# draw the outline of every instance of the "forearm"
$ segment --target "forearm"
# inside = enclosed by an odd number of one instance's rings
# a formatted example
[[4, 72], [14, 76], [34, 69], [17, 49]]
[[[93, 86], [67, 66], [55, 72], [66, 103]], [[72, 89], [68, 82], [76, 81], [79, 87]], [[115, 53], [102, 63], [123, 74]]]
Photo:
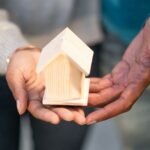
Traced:
[[12, 56], [11, 55], [15, 50], [16, 49], [19, 47], [27, 45], [28, 43], [24, 38], [21, 33], [20, 29], [14, 24], [8, 20], [7, 16], [7, 12], [6, 12], [2, 10], [0, 10], [0, 73], [1, 75], [5, 74], [7, 69], [7, 65], [6, 60], [8, 56]]

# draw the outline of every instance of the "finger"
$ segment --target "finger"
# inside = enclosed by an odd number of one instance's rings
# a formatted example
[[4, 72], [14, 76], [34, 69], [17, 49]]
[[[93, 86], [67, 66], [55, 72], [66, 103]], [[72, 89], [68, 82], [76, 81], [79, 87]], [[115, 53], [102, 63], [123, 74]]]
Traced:
[[22, 72], [16, 71], [15, 70], [13, 71], [8, 72], [6, 76], [8, 83], [9, 86], [16, 101], [17, 105], [17, 109], [20, 115], [24, 113], [26, 111], [27, 107], [27, 103], [28, 99], [25, 87], [25, 81], [21, 73]]
[[125, 87], [119, 86], [115, 86], [111, 87], [101, 91], [100, 93], [90, 93], [88, 99], [88, 105], [91, 106], [99, 106], [109, 103], [121, 94], [124, 88]]
[[97, 82], [95, 83], [91, 83], [90, 86], [90, 92], [93, 93], [99, 92], [101, 90], [112, 86], [112, 84], [113, 84], [111, 80], [106, 78], [104, 78], [97, 80], [96, 78]]
[[38, 100], [36, 99], [42, 100], [43, 98], [44, 90], [45, 86], [44, 88], [44, 82], [40, 76], [39, 76], [34, 72], [33, 72], [31, 77], [30, 78], [26, 83], [27, 93], [28, 91], [28, 96], [30, 100]]
[[37, 74], [35, 73], [37, 72], [32, 71], [34, 72], [30, 73], [30, 75], [26, 83], [26, 86], [29, 91], [31, 90], [42, 91], [44, 88], [44, 80], [42, 76]]
[[100, 81], [98, 80], [101, 78], [90, 78], [90, 84], [96, 83]]
[[[142, 94], [143, 90], [142, 86], [141, 85], [142, 83], [138, 85], [134, 83], [131, 84], [126, 88], [124, 92], [121, 96], [121, 97], [117, 99], [113, 102], [107, 105], [103, 108], [97, 110], [93, 112], [87, 116], [87, 120], [86, 123], [89, 124], [96, 122], [102, 121], [108, 119], [109, 119], [118, 115], [125, 112], [130, 110], [133, 104], [137, 101], [138, 97]], [[135, 92], [136, 91], [138, 92]]]
[[37, 100], [42, 101], [44, 93], [44, 88], [43, 87], [39, 88], [40, 87], [35, 87], [34, 89], [30, 90], [28, 90], [28, 96], [30, 100], [36, 100], [39, 99]]
[[68, 109], [63, 107], [51, 107], [51, 110], [55, 112], [62, 120], [68, 121], [72, 121], [74, 119], [74, 115], [71, 110]]
[[36, 100], [30, 100], [28, 107], [28, 111], [36, 118], [44, 121], [47, 122], [54, 124], [58, 124], [60, 121], [60, 119], [58, 115], [54, 112], [44, 107], [43, 106], [40, 101]]
[[77, 108], [73, 107], [75, 108], [68, 107], [64, 108], [66, 107], [54, 107], [50, 109], [52, 110], [59, 115], [59, 116], [62, 120], [69, 121], [73, 121], [80, 125], [86, 124], [85, 123], [85, 116], [83, 110], [80, 109], [82, 108]]
[[89, 114], [87, 117], [86, 123], [89, 124], [90, 124], [106, 120], [116, 116], [124, 112], [125, 112], [126, 106], [127, 108], [126, 101], [121, 98], [107, 105], [103, 108], [101, 108]]
[[42, 101], [44, 93], [44, 86], [41, 86], [37, 84], [38, 85], [33, 88], [29, 90], [28, 88], [28, 96], [30, 100], [35, 100], [39, 99], [37, 100]]
[[90, 87], [89, 92], [92, 93], [97, 93], [101, 90], [99, 88], [99, 84], [95, 84], [97, 83], [93, 84], [90, 84]]
[[111, 80], [112, 79], [112, 75], [111, 74], [107, 74], [102, 78], [110, 79]]
[[75, 122], [80, 125], [84, 125], [86, 122], [85, 114], [82, 108], [76, 107], [74, 108], [72, 108], [72, 110], [74, 114], [74, 122]]

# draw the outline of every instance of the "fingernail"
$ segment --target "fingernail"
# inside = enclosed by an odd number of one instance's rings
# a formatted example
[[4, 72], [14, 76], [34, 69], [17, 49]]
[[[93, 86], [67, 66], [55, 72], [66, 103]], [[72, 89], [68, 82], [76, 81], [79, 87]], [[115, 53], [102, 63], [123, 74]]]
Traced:
[[19, 115], [21, 115], [21, 105], [20, 100], [16, 100], [17, 108]]
[[97, 122], [98, 121], [90, 121], [86, 124], [89, 125], [91, 125]]

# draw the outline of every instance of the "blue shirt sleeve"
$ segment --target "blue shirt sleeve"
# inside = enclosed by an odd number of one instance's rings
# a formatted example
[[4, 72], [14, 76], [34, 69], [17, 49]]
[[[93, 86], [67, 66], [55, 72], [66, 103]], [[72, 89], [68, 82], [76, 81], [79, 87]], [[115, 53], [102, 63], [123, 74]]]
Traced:
[[102, 21], [107, 30], [115, 34], [125, 42], [128, 43], [131, 41], [143, 26], [146, 20], [150, 15], [150, 1], [148, 0], [101, 0], [102, 4], [101, 5]]

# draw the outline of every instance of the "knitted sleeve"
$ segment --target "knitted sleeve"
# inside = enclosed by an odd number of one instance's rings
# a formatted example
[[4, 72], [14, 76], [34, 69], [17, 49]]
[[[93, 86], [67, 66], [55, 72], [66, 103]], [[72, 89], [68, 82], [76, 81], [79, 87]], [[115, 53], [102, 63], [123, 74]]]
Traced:
[[6, 73], [7, 65], [6, 60], [8, 56], [12, 56], [11, 55], [15, 50], [16, 49], [23, 46], [27, 45], [28, 43], [24, 38], [20, 30], [17, 26], [18, 25], [16, 25], [8, 20], [8, 16], [6, 11], [4, 10], [0, 10], [0, 74], [4, 74]]

